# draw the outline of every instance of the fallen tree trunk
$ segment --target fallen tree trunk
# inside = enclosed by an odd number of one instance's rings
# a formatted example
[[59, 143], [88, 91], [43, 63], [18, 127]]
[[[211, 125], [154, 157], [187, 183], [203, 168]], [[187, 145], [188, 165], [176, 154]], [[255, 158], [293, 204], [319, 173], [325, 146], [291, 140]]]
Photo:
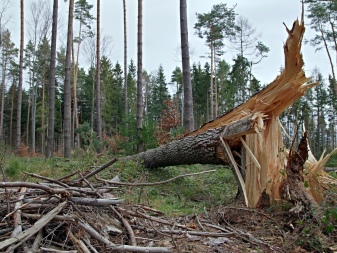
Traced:
[[[304, 64], [301, 52], [301, 47], [303, 36], [305, 30], [302, 12], [302, 19], [300, 23], [297, 19], [290, 30], [286, 27], [288, 38], [284, 45], [285, 64], [282, 73], [269, 85], [246, 102], [240, 105], [229, 112], [205, 124], [200, 128], [181, 139], [159, 147], [128, 158], [138, 160], [145, 166], [150, 168], [175, 165], [199, 163], [204, 164], [219, 164], [230, 165], [245, 199], [247, 206], [252, 207], [264, 206], [269, 204], [273, 201], [280, 201], [282, 197], [281, 190], [287, 177], [285, 168], [287, 163], [288, 153], [283, 143], [281, 126], [278, 116], [303, 95], [309, 88], [314, 87], [318, 83], [307, 83], [312, 79], [306, 77], [303, 68]], [[323, 170], [326, 159], [317, 161], [313, 158], [308, 160], [306, 166], [309, 172], [305, 179], [309, 182], [308, 193], [317, 201], [322, 199], [322, 187], [317, 187], [322, 183], [332, 183], [331, 177], [323, 182], [322, 178], [327, 178]]]
[[142, 163], [146, 167], [150, 168], [189, 164], [229, 164], [222, 149], [220, 147], [220, 138], [228, 138], [232, 149], [240, 153], [241, 145], [240, 140], [236, 137], [242, 134], [254, 133], [256, 128], [259, 128], [258, 124], [264, 116], [258, 114], [251, 117], [247, 117], [240, 120], [229, 125], [224, 125], [214, 129], [211, 129], [198, 135], [189, 136], [179, 140], [174, 141], [160, 147], [146, 151], [130, 157], [127, 157], [126, 160], [136, 160]]

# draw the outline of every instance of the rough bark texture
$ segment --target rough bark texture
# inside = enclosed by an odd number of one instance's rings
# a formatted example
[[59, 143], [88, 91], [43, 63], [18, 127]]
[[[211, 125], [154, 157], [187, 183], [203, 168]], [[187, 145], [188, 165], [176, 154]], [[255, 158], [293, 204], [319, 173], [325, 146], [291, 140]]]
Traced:
[[128, 113], [128, 82], [127, 78], [128, 74], [127, 59], [127, 25], [126, 6], [126, 0], [123, 0], [123, 11], [124, 29], [124, 87], [125, 105], [125, 114], [127, 117]]
[[70, 158], [71, 154], [71, 92], [70, 88], [71, 70], [71, 49], [73, 34], [73, 30], [74, 0], [70, 0], [69, 3], [68, 26], [67, 42], [66, 57], [65, 72], [64, 95], [64, 124], [63, 128], [64, 136], [64, 158]]
[[144, 146], [142, 133], [143, 125], [143, 101], [142, 80], [142, 18], [143, 20], [142, 14], [143, 10], [142, 9], [142, 0], [138, 0], [138, 21], [137, 54], [137, 143], [137, 151], [138, 153], [143, 151], [144, 150]]
[[51, 50], [50, 72], [49, 87], [49, 111], [47, 141], [46, 158], [53, 156], [54, 146], [54, 126], [55, 104], [55, 76], [56, 54], [56, 50], [57, 28], [58, 6], [58, 0], [54, 0], [53, 13], [52, 33]]
[[101, 143], [100, 143], [102, 139], [102, 128], [101, 107], [101, 98], [100, 77], [100, 0], [97, 0], [97, 32], [96, 53], [96, 122], [97, 136], [99, 143], [97, 152], [100, 153], [102, 149]]
[[180, 0], [180, 16], [181, 38], [181, 47], [182, 61], [183, 79], [184, 101], [183, 126], [184, 124], [185, 131], [189, 132], [194, 130], [194, 121], [193, 106], [192, 87], [191, 80], [190, 65], [189, 48], [188, 37], [187, 14], [187, 7], [186, 0]]
[[223, 151], [220, 147], [220, 138], [227, 138], [232, 149], [239, 153], [241, 148], [240, 141], [236, 138], [239, 133], [254, 133], [257, 122], [256, 118], [245, 118], [228, 126], [226, 125], [213, 129], [195, 136], [191, 136], [180, 139], [159, 147], [158, 148], [145, 151], [133, 156], [125, 158], [128, 160], [138, 160], [145, 166], [150, 168], [187, 164], [194, 164], [198, 163], [203, 164], [228, 164]]
[[312, 196], [307, 192], [304, 181], [303, 172], [304, 169], [303, 166], [308, 158], [308, 152], [307, 133], [304, 133], [298, 146], [298, 151], [292, 150], [291, 149], [286, 169], [287, 175], [282, 191], [283, 195], [283, 198], [288, 200], [294, 204], [296, 212], [306, 212], [314, 214], [317, 218], [317, 215], [312, 212], [319, 213], [320, 207]]
[[19, 151], [19, 147], [21, 143], [21, 119], [22, 95], [23, 75], [23, 64], [24, 44], [24, 0], [21, 0], [20, 5], [20, 19], [21, 23], [20, 28], [20, 47], [19, 74], [19, 81], [17, 93], [17, 120], [15, 146], [15, 151], [17, 152]]

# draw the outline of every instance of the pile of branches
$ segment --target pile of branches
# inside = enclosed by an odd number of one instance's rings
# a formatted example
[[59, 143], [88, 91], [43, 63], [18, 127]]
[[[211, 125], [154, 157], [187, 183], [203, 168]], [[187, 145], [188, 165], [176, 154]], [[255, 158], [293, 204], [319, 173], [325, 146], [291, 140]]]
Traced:
[[[247, 240], [266, 248], [270, 250], [275, 248], [241, 231], [220, 227], [202, 220], [195, 216], [192, 221], [168, 219], [158, 210], [145, 206], [124, 203], [122, 199], [116, 198], [110, 193], [119, 186], [135, 186], [132, 184], [99, 179], [94, 181], [89, 179], [114, 163], [117, 159], [113, 159], [87, 175], [76, 172], [59, 179], [53, 179], [30, 173], [25, 174], [43, 181], [37, 183], [21, 182], [0, 182], [0, 252], [55, 252], [59, 253], [74, 252], [173, 252], [175, 248], [179, 248], [175, 241], [183, 238], [184, 241], [195, 242], [203, 238], [219, 238], [222, 243], [227, 242], [229, 238], [244, 236]], [[165, 183], [181, 176], [161, 182], [141, 184], [149, 185]], [[209, 245], [204, 247], [212, 247], [212, 240], [210, 240]], [[193, 173], [182, 176], [188, 176], [201, 173]], [[77, 179], [69, 179], [73, 177]]]

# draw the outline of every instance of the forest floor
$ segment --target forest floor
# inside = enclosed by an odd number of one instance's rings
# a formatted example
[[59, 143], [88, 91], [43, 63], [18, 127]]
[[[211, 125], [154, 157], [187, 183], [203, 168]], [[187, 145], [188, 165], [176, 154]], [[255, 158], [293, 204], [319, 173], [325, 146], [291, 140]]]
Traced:
[[[170, 248], [175, 252], [183, 253], [192, 252], [198, 253], [203, 252], [207, 253], [224, 252], [234, 253], [249, 252], [337, 252], [337, 243], [336, 220], [333, 222], [335, 227], [334, 232], [327, 232], [327, 225], [321, 224], [315, 224], [310, 218], [287, 211], [253, 209], [249, 209], [238, 203], [233, 203], [227, 206], [215, 207], [201, 214], [195, 214], [176, 217], [161, 216], [160, 219], [166, 220], [172, 225], [162, 224], [161, 222], [151, 221], [142, 218], [134, 220], [132, 225], [135, 229], [138, 245], [147, 246], [157, 246]], [[182, 225], [187, 228], [177, 228], [177, 225]], [[179, 230], [180, 234], [172, 233]], [[133, 209], [129, 205], [128, 210]], [[136, 209], [140, 209], [139, 205]]]
[[[250, 209], [244, 206], [242, 202], [234, 200], [237, 190], [234, 178], [230, 170], [217, 166], [183, 166], [148, 170], [132, 163], [118, 163], [100, 172], [97, 176], [110, 180], [117, 175], [121, 182], [128, 182], [136, 185], [122, 185], [112, 188], [107, 198], [115, 197], [124, 199], [123, 203], [116, 205], [114, 211], [107, 207], [99, 207], [68, 202], [58, 214], [68, 217], [77, 216], [76, 221], [50, 221], [41, 231], [44, 235], [40, 242], [41, 247], [63, 250], [80, 250], [74, 239], [91, 238], [91, 245], [99, 252], [121, 252], [111, 250], [101, 241], [92, 238], [89, 232], [78, 226], [79, 221], [89, 224], [104, 237], [116, 245], [129, 245], [130, 236], [116, 213], [123, 216], [132, 229], [138, 247], [162, 247], [178, 253], [193, 252], [308, 252], [337, 252], [337, 191], [331, 191], [322, 205], [324, 212], [322, 219], [314, 221], [308, 213], [294, 214], [291, 210], [292, 206], [288, 203], [274, 203], [269, 208], [259, 209]], [[3, 171], [9, 181], [22, 181], [38, 182], [45, 181], [22, 172], [35, 173], [44, 177], [56, 179], [69, 174], [74, 174], [72, 180], [78, 180], [79, 175], [84, 175], [98, 167], [103, 161], [83, 158], [66, 162], [62, 159], [46, 160], [39, 158], [15, 158], [3, 162]], [[13, 211], [16, 202], [20, 195], [18, 189], [5, 194], [0, 194], [0, 217], [6, 217], [7, 223], [3, 218], [0, 224], [0, 244], [10, 238], [11, 231], [4, 234], [1, 233], [13, 227], [13, 222], [8, 210]], [[39, 217], [33, 215], [49, 215], [51, 210], [61, 204], [64, 198], [53, 202], [43, 202], [39, 205], [29, 204], [22, 208], [24, 229], [30, 228]], [[201, 172], [205, 174], [177, 178], [169, 183], [147, 186], [136, 186], [145, 182], [159, 182], [182, 175]], [[25, 198], [32, 199], [38, 203], [38, 199], [46, 196], [45, 192], [35, 190], [25, 194]], [[37, 236], [32, 236], [23, 244], [18, 246], [18, 252], [24, 252], [37, 240]], [[82, 187], [101, 187], [102, 183], [93, 177], [86, 184], [82, 182]], [[75, 185], [67, 180], [61, 181], [65, 184]], [[65, 186], [58, 185], [62, 190]]]

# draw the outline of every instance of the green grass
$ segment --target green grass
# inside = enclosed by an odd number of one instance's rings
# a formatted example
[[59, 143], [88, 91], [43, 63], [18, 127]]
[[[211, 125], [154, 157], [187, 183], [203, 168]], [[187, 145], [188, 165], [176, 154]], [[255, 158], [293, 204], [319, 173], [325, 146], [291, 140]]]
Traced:
[[[206, 208], [230, 203], [235, 196], [237, 189], [236, 181], [230, 169], [223, 166], [199, 165], [179, 166], [155, 169], [147, 169], [134, 162], [117, 162], [112, 166], [102, 171], [98, 176], [107, 179], [111, 179], [118, 175], [123, 182], [130, 182], [134, 183], [147, 182], [157, 182], [166, 180], [180, 175], [199, 172], [207, 170], [215, 170], [217, 171], [193, 176], [180, 178], [170, 182], [156, 186], [138, 187], [121, 187], [111, 193], [130, 202], [136, 204], [142, 204], [147, 205], [162, 211], [168, 215], [183, 215], [202, 212], [206, 206]], [[22, 172], [34, 173], [39, 175], [56, 179], [76, 171], [80, 171], [93, 170], [92, 166], [98, 166], [105, 163], [110, 157], [97, 157], [79, 153], [74, 155], [75, 159], [67, 160], [60, 158], [54, 158], [47, 160], [42, 157], [18, 157], [11, 155], [4, 157], [2, 162], [6, 177], [11, 181], [22, 180], [27, 180], [32, 182], [41, 180], [28, 176]]]

